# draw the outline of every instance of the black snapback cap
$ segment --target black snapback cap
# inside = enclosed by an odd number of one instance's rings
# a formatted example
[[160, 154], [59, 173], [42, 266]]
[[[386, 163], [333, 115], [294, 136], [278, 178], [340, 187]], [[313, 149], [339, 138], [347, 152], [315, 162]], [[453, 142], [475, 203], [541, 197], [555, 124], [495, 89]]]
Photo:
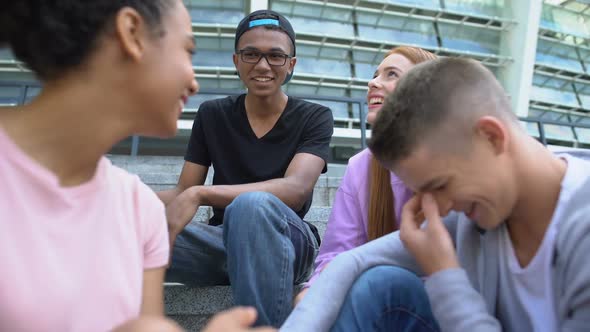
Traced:
[[[236, 29], [234, 50], [237, 52], [238, 41], [245, 32], [253, 28], [261, 26], [273, 26], [277, 27], [288, 35], [292, 43], [293, 49], [293, 56], [296, 56], [295, 37], [295, 33], [290, 23], [283, 15], [271, 10], [259, 10], [251, 13], [241, 20]], [[291, 72], [286, 78], [283, 84], [287, 83], [291, 78], [294, 72]]]

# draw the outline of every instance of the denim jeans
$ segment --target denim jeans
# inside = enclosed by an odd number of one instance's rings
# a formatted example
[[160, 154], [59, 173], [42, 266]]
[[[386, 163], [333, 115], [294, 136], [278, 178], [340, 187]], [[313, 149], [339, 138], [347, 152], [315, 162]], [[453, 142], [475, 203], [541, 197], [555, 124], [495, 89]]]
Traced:
[[393, 266], [377, 266], [367, 271], [360, 276], [349, 291], [338, 317], [331, 331], [382, 331], [395, 332], [424, 331], [439, 331], [438, 325], [432, 313], [429, 301], [422, 280], [412, 273], [404, 269]]
[[173, 250], [170, 267], [167, 272], [166, 281], [179, 282], [190, 286], [231, 285], [234, 304], [253, 306], [259, 311], [256, 325], [271, 325], [277, 327], [282, 324], [292, 309], [294, 285], [306, 281], [313, 270], [313, 263], [318, 251], [318, 244], [309, 227], [300, 217], [274, 195], [263, 192], [252, 192], [239, 195], [225, 210], [224, 221], [220, 226], [192, 223], [177, 237]]

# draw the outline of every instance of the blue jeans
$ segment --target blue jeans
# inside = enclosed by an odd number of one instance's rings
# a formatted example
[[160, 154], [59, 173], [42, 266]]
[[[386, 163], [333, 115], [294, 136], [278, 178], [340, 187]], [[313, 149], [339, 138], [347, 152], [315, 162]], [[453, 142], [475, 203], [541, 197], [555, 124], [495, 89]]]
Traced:
[[390, 332], [423, 331], [439, 331], [438, 325], [431, 311], [429, 301], [422, 280], [412, 273], [404, 269], [393, 266], [377, 266], [363, 273], [354, 284], [346, 298], [338, 317], [331, 331], [386, 331]]
[[292, 309], [294, 285], [306, 281], [313, 270], [313, 263], [318, 251], [318, 244], [309, 227], [300, 217], [274, 195], [263, 192], [251, 192], [239, 195], [225, 210], [224, 221], [220, 226], [192, 223], [177, 237], [173, 250], [170, 267], [166, 276], [167, 281], [178, 282], [191, 286], [231, 285], [233, 298], [236, 305], [246, 305], [255, 307], [258, 311], [257, 325], [271, 325], [277, 327], [282, 324]]

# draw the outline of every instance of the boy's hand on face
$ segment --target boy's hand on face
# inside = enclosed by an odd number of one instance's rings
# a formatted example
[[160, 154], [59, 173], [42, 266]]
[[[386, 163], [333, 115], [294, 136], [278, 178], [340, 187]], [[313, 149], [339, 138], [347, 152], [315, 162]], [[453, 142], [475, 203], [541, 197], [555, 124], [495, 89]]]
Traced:
[[[422, 195], [416, 195], [409, 201], [405, 205], [402, 212], [402, 219], [400, 227], [400, 238], [404, 245], [415, 258], [423, 271], [428, 276], [441, 270], [459, 267], [459, 265], [452, 240], [440, 216], [437, 203], [431, 194], [426, 193]], [[427, 223], [425, 227], [421, 227], [425, 217]]]
[[199, 193], [198, 193], [200, 186], [194, 186], [187, 189], [176, 197], [175, 199], [166, 206], [166, 213], [170, 235], [175, 237], [178, 234], [188, 225], [196, 213], [200, 205], [199, 197]]

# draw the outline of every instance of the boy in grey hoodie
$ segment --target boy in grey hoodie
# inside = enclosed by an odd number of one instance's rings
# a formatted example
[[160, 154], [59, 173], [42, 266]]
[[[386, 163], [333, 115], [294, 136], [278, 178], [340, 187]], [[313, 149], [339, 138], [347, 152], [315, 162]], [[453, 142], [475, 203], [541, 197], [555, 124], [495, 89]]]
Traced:
[[[474, 60], [443, 58], [416, 66], [400, 80], [396, 89], [387, 99], [374, 126], [370, 147], [375, 156], [418, 194], [403, 209], [400, 230], [338, 256], [325, 270], [282, 327], [281, 331], [373, 330], [512, 331], [577, 331], [590, 330], [590, 267], [587, 256], [590, 251], [590, 171], [589, 152], [554, 154], [525, 133], [511, 109], [505, 93], [490, 71]], [[425, 278], [425, 294], [420, 282], [411, 281], [410, 274], [400, 266]]]

